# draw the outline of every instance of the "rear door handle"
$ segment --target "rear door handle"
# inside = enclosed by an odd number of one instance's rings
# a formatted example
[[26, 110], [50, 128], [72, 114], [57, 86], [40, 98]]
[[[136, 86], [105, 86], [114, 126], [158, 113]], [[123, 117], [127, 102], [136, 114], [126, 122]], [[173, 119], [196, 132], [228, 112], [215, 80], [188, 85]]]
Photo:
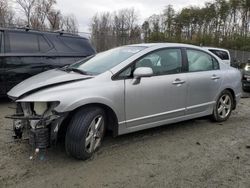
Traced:
[[177, 78], [176, 80], [171, 83], [175, 85], [180, 85], [185, 83], [185, 81]]
[[216, 75], [212, 75], [211, 79], [213, 80], [217, 80], [221, 78], [220, 77]]

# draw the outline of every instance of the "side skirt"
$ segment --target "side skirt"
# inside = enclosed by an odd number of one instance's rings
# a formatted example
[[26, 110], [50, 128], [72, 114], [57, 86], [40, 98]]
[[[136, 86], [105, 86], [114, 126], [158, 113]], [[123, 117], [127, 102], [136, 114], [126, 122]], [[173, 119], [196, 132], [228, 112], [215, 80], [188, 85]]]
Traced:
[[189, 115], [185, 115], [180, 117], [173, 118], [164, 120], [151, 123], [138, 125], [133, 127], [127, 127], [125, 122], [119, 123], [118, 130], [118, 135], [121, 135], [138, 131], [142, 130], [156, 127], [173, 123], [175, 123], [191, 119], [193, 119], [205, 116], [211, 115], [211, 110], [208, 110], [206, 111], [194, 114]]

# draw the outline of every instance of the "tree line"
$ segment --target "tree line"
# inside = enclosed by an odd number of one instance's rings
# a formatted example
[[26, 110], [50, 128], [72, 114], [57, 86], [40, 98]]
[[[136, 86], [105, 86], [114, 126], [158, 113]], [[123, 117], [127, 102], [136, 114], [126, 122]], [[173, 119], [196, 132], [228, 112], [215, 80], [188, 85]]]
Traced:
[[55, 8], [56, 0], [14, 0], [12, 3], [8, 0], [0, 0], [0, 27], [22, 27], [27, 26], [33, 29], [42, 30], [64, 30], [71, 33], [77, 33], [78, 29], [78, 25], [76, 19], [73, 15], [63, 15], [60, 10]]
[[92, 19], [91, 29], [92, 39], [92, 40], [97, 50], [98, 51], [102, 51], [117, 46], [134, 43], [138, 43], [141, 42], [141, 27], [138, 23], [138, 13], [134, 10], [136, 9], [130, 8], [132, 9], [124, 9], [117, 11], [112, 12], [96, 13]]
[[[178, 12], [172, 5], [167, 5], [161, 13], [152, 15], [141, 24], [139, 20], [139, 13], [133, 8], [120, 10], [112, 12], [108, 12], [96, 13], [91, 20], [90, 28], [92, 41], [99, 52], [117, 46], [134, 43], [147, 42], [176, 42], [189, 43], [197, 45], [215, 46], [233, 49], [250, 51], [250, 0], [215, 0], [211, 2], [207, 2], [201, 7], [193, 6], [185, 7]], [[27, 25], [31, 28], [41, 30], [57, 30], [62, 29], [68, 32], [74, 33], [78, 33], [78, 25], [74, 15], [63, 15], [60, 10], [55, 8], [56, 0], [0, 0], [0, 27], [22, 27]]]
[[172, 5], [167, 5], [160, 14], [154, 14], [144, 21], [142, 25], [139, 25], [138, 20], [138, 13], [133, 9], [123, 9], [112, 13], [108, 12], [98, 13], [92, 18], [91, 27], [92, 35], [92, 39], [99, 52], [115, 46], [139, 42], [177, 42], [188, 43], [198, 45], [214, 46], [223, 47], [231, 49], [244, 50], [250, 51], [250, 0], [216, 0], [212, 2], [207, 2], [201, 7], [194, 6], [184, 7], [181, 11], [176, 11]]

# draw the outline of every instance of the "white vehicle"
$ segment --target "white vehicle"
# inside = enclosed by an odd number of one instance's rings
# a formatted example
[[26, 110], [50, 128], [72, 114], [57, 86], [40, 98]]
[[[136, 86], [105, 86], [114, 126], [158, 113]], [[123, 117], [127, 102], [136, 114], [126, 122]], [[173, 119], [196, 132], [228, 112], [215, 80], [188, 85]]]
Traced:
[[231, 65], [231, 59], [229, 51], [226, 49], [221, 48], [209, 47], [201, 47], [211, 52], [221, 59], [223, 62], [229, 65]]

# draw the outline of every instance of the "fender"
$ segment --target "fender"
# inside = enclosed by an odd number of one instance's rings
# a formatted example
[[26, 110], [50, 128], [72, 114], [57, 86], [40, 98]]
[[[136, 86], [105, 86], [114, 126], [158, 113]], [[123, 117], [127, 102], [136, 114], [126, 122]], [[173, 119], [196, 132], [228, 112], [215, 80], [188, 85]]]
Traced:
[[60, 113], [61, 112], [69, 112], [74, 110], [82, 106], [90, 104], [101, 104], [105, 105], [109, 107], [114, 111], [116, 115], [120, 113], [119, 112], [115, 107], [112, 101], [106, 98], [98, 97], [92, 97], [90, 98], [86, 98], [78, 100], [73, 102], [69, 105], [62, 107], [64, 106], [59, 106], [54, 109], [56, 111]]

